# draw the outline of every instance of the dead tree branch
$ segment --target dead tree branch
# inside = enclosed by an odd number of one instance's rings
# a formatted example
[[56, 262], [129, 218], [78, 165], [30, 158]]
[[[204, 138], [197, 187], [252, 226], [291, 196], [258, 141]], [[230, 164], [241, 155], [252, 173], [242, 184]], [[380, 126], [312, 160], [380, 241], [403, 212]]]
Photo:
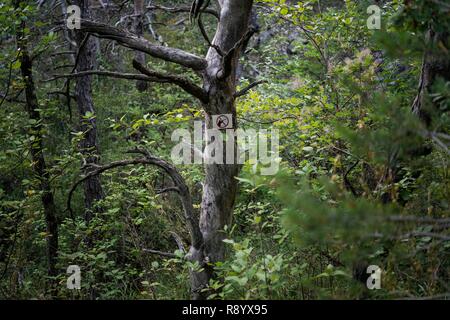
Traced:
[[73, 217], [71, 206], [71, 201], [75, 190], [80, 184], [91, 177], [99, 175], [104, 172], [111, 169], [130, 165], [153, 165], [162, 169], [169, 175], [177, 189], [179, 190], [178, 194], [181, 200], [187, 225], [191, 238], [191, 245], [197, 250], [203, 246], [203, 237], [200, 231], [199, 223], [194, 213], [191, 196], [188, 188], [183, 178], [176, 169], [176, 168], [166, 161], [162, 159], [152, 156], [147, 150], [138, 148], [128, 152], [128, 153], [139, 154], [144, 157], [132, 159], [117, 161], [102, 166], [96, 165], [90, 165], [89, 167], [93, 169], [85, 176], [77, 181], [70, 190], [67, 201], [67, 209]]
[[207, 64], [205, 59], [177, 48], [173, 48], [160, 45], [156, 45], [145, 39], [146, 38], [139, 37], [131, 33], [108, 25], [87, 20], [81, 20], [81, 32], [88, 32], [98, 37], [117, 41], [117, 42], [126, 47], [146, 53], [156, 58], [171, 62], [196, 70], [202, 70], [206, 68]]
[[249, 92], [252, 89], [259, 85], [268, 82], [265, 80], [259, 80], [252, 83], [246, 87], [239, 91], [234, 94], [234, 97], [237, 98], [243, 96]]
[[178, 86], [188, 93], [197, 98], [203, 103], [208, 103], [208, 96], [206, 92], [200, 87], [195, 84], [189, 80], [185, 78], [169, 74], [164, 74], [147, 68], [136, 60], [133, 60], [133, 67], [140, 72], [156, 82], [163, 82], [170, 83], [174, 84]]
[[88, 70], [90, 71], [83, 71], [76, 73], [57, 75], [56, 74], [53, 78], [44, 80], [44, 82], [53, 81], [62, 78], [71, 78], [82, 77], [88, 75], [97, 75], [110, 77], [115, 78], [120, 78], [125, 79], [134, 80], [153, 81], [149, 77], [139, 74], [127, 73], [123, 73], [108, 71], [92, 70]]
[[176, 255], [172, 253], [159, 251], [159, 250], [148, 249], [144, 248], [143, 251], [147, 253], [154, 254], [166, 257], [172, 258], [176, 258]]

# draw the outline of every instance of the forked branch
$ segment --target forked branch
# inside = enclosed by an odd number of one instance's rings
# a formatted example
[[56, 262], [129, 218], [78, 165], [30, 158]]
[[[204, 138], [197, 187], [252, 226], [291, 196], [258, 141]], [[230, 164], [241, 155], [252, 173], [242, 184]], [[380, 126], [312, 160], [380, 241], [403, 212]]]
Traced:
[[203, 246], [203, 237], [200, 230], [198, 221], [194, 213], [191, 196], [188, 188], [183, 178], [173, 165], [162, 159], [152, 156], [147, 150], [138, 148], [128, 152], [128, 153], [139, 154], [143, 157], [132, 159], [112, 162], [111, 164], [101, 166], [97, 165], [89, 165], [93, 169], [89, 173], [74, 184], [69, 192], [67, 203], [67, 209], [72, 215], [71, 202], [74, 191], [83, 182], [93, 176], [97, 176], [106, 171], [115, 168], [131, 165], [154, 165], [165, 171], [170, 177], [178, 190], [177, 194], [179, 195], [182, 205], [188, 229], [190, 234], [192, 247], [197, 250]]

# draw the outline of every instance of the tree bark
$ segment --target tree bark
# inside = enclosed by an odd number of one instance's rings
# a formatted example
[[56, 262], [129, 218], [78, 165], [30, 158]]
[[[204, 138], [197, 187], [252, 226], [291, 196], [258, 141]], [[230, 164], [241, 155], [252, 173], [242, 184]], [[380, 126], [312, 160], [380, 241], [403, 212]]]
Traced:
[[[220, 48], [222, 55], [214, 48], [210, 48], [206, 58], [208, 65], [204, 73], [204, 90], [208, 93], [209, 101], [204, 107], [206, 114], [206, 128], [212, 128], [212, 116], [220, 114], [233, 114], [233, 128], [237, 129], [235, 101], [236, 85], [236, 72], [242, 44], [245, 42], [253, 0], [222, 0], [218, 2], [221, 7], [220, 20], [215, 37], [213, 41], [214, 45]], [[225, 235], [223, 231], [225, 226], [231, 224], [233, 210], [237, 189], [237, 181], [235, 177], [238, 175], [240, 167], [235, 160], [235, 164], [206, 164], [200, 218], [200, 227], [204, 240], [204, 255], [208, 263], [215, 263], [224, 259], [225, 251], [223, 240]], [[211, 268], [207, 267], [209, 278], [213, 276]], [[235, 151], [237, 149], [235, 140]]]
[[[144, 0], [134, 0], [134, 12], [133, 27], [133, 31], [138, 37], [142, 37], [144, 33], [144, 25], [143, 21], [144, 15]], [[141, 51], [136, 50], [134, 59], [140, 63], [140, 64], [145, 65], [145, 53]], [[136, 87], [138, 91], [142, 92], [148, 89], [148, 82], [144, 81], [139, 81], [139, 79], [136, 83]]]
[[429, 29], [426, 36], [428, 47], [425, 51], [423, 56], [422, 67], [419, 82], [418, 93], [413, 103], [412, 110], [413, 113], [418, 115], [427, 126], [431, 125], [432, 118], [431, 114], [434, 111], [427, 108], [426, 100], [427, 94], [431, 92], [431, 88], [435, 84], [437, 79], [440, 78], [450, 82], [450, 59], [448, 59], [448, 53], [441, 49], [438, 49], [441, 44], [445, 49], [449, 47], [449, 32], [436, 32], [431, 29]]
[[[56, 266], [58, 255], [58, 231], [57, 212], [50, 183], [50, 176], [46, 164], [44, 155], [43, 136], [43, 129], [42, 120], [39, 111], [39, 106], [34, 83], [32, 71], [32, 60], [28, 52], [26, 36], [24, 32], [25, 28], [25, 20], [22, 20], [17, 32], [17, 49], [19, 53], [20, 69], [24, 84], [26, 103], [25, 105], [29, 118], [32, 122], [29, 132], [30, 137], [34, 137], [30, 149], [34, 171], [39, 182], [41, 194], [41, 201], [43, 206], [46, 225], [47, 239], [47, 272], [48, 276], [54, 278], [57, 274], [57, 270]], [[51, 279], [50, 294], [54, 293], [56, 283]], [[20, 1], [15, 0], [15, 7], [19, 9]]]
[[[156, 45], [143, 38], [113, 27], [84, 19], [80, 22], [82, 31], [91, 33], [99, 37], [114, 40], [122, 45], [148, 54], [154, 57], [192, 69], [203, 78], [203, 88], [198, 87], [191, 82], [174, 75], [163, 74], [149, 70], [141, 63], [135, 60], [132, 64], [137, 70], [146, 75], [148, 81], [172, 83], [178, 85], [201, 101], [205, 114], [206, 128], [212, 129], [212, 116], [222, 114], [231, 114], [233, 118], [233, 128], [237, 130], [235, 99], [241, 94], [236, 92], [236, 75], [239, 58], [243, 47], [253, 32], [248, 32], [249, 20], [254, 0], [218, 0], [220, 9], [220, 18], [212, 44], [209, 39], [205, 39], [210, 46], [206, 59], [176, 48]], [[204, 290], [213, 276], [213, 264], [223, 260], [225, 255], [225, 247], [223, 241], [225, 236], [223, 229], [231, 224], [237, 188], [236, 176], [239, 174], [240, 166], [235, 160], [234, 164], [205, 164], [205, 173], [199, 227], [202, 237], [201, 241], [193, 242], [186, 259], [198, 262], [205, 272], [191, 272], [191, 290], [193, 299], [202, 299], [206, 297]], [[202, 8], [202, 10], [191, 11], [191, 18], [198, 19], [200, 28], [202, 28], [201, 15], [203, 8], [197, 0], [194, 1], [195, 8]], [[191, 222], [187, 221], [191, 236], [194, 229], [190, 226]], [[206, 139], [211, 133], [206, 129]], [[236, 138], [233, 145], [237, 151]], [[202, 32], [203, 37], [207, 38], [206, 32]]]
[[[92, 95], [92, 78], [89, 74], [81, 77], [76, 78], [75, 92], [80, 121], [80, 127], [84, 135], [80, 143], [80, 150], [84, 158], [84, 167], [87, 168], [88, 165], [99, 163], [99, 152], [97, 132], [97, 125]], [[77, 73], [96, 69], [96, 61], [97, 47], [94, 38], [82, 32], [76, 32], [75, 38], [78, 48], [78, 52], [76, 70]], [[103, 190], [99, 176], [92, 176], [84, 182], [85, 220], [88, 224], [95, 210], [94, 206], [96, 202], [104, 197]], [[76, 3], [80, 8], [84, 18], [90, 18], [89, 0], [77, 0]], [[87, 174], [87, 169], [84, 168], [82, 173]], [[89, 118], [85, 117], [88, 112], [91, 116]]]

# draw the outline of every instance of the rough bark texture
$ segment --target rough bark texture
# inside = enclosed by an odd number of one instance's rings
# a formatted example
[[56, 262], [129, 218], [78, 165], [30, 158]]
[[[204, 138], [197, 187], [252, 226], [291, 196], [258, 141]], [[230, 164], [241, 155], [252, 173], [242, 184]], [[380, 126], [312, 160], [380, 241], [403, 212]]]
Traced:
[[437, 33], [430, 29], [427, 35], [428, 48], [424, 53], [420, 78], [419, 81], [418, 93], [414, 101], [412, 108], [412, 112], [418, 115], [428, 127], [431, 123], [431, 114], [432, 110], [427, 110], [426, 99], [427, 94], [438, 78], [441, 78], [447, 81], [450, 81], [450, 61], [445, 51], [437, 48], [439, 48], [439, 44], [445, 48], [449, 48], [449, 32]]
[[[57, 276], [57, 270], [56, 266], [58, 255], [58, 230], [57, 213], [53, 195], [50, 184], [50, 179], [45, 160], [43, 149], [44, 150], [42, 133], [43, 129], [41, 117], [38, 111], [39, 107], [33, 79], [32, 68], [32, 61], [28, 52], [26, 38], [23, 32], [26, 23], [23, 20], [17, 32], [17, 48], [20, 53], [19, 57], [21, 65], [21, 73], [24, 83], [26, 102], [25, 106], [30, 119], [34, 121], [30, 129], [29, 135], [35, 137], [31, 144], [30, 151], [33, 163], [33, 168], [40, 185], [41, 199], [44, 210], [47, 236], [47, 252], [48, 276], [53, 277]], [[51, 284], [51, 292], [53, 292], [55, 284]], [[20, 1], [16, 1], [16, 7], [19, 6]]]
[[[142, 37], [144, 33], [144, 25], [143, 21], [144, 17], [144, 0], [134, 0], [134, 12], [133, 31], [137, 36]], [[146, 60], [145, 57], [145, 53], [140, 51], [135, 50], [135, 60], [144, 65]], [[136, 88], [141, 92], [145, 91], [148, 87], [148, 82], [144, 81], [136, 81]]]
[[[84, 158], [85, 165], [98, 164], [99, 160], [99, 154], [97, 134], [97, 127], [93, 102], [92, 97], [92, 77], [89, 75], [76, 78], [75, 92], [80, 121], [81, 131], [85, 133], [83, 138], [80, 143], [80, 150]], [[95, 39], [82, 32], [76, 32], [76, 41], [78, 48], [76, 72], [95, 70], [97, 49]], [[91, 220], [94, 209], [95, 202], [103, 198], [103, 191], [99, 176], [93, 176], [84, 182], [85, 219], [88, 223]], [[89, 18], [89, 9], [87, 0], [77, 0], [76, 3], [80, 8], [85, 18]], [[88, 119], [84, 116], [89, 112], [92, 116]], [[83, 169], [86, 175], [86, 169]]]
[[[204, 88], [209, 96], [209, 103], [203, 106], [206, 112], [206, 124], [208, 129], [212, 127], [211, 119], [212, 115], [223, 114], [233, 114], [233, 128], [237, 129], [235, 101], [236, 85], [236, 72], [241, 46], [245, 39], [247, 32], [252, 4], [252, 0], [224, 0], [219, 2], [221, 7], [220, 20], [213, 43], [224, 53], [225, 58], [214, 48], [210, 48], [206, 58], [208, 62], [208, 66], [204, 73]], [[224, 237], [223, 228], [231, 223], [233, 210], [237, 188], [237, 181], [235, 177], [239, 174], [239, 165], [219, 164], [206, 164], [200, 220], [200, 226], [205, 243], [204, 254], [209, 262], [214, 263], [224, 259], [225, 249], [223, 241]], [[226, 57], [229, 53], [231, 57]]]

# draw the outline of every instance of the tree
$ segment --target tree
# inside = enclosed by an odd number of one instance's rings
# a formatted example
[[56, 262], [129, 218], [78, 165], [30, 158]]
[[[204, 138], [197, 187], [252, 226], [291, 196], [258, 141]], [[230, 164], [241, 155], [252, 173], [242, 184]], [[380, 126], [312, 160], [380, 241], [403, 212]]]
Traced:
[[[83, 170], [86, 175], [87, 166], [99, 163], [99, 152], [97, 132], [97, 126], [92, 94], [92, 76], [86, 75], [81, 77], [76, 77], [75, 94], [79, 115], [80, 129], [84, 134], [80, 143], [80, 151], [84, 157], [83, 162]], [[76, 73], [92, 70], [96, 67], [96, 60], [97, 50], [95, 40], [88, 34], [79, 32], [75, 34], [75, 41], [78, 48], [77, 55], [75, 59], [75, 69]], [[95, 202], [103, 198], [103, 190], [99, 176], [94, 176], [84, 181], [85, 219], [88, 224], [91, 219], [94, 209]], [[80, 8], [83, 15], [86, 19], [90, 17], [89, 1], [85, 0], [77, 0], [76, 3]]]
[[[33, 166], [33, 170], [38, 180], [41, 193], [41, 200], [44, 210], [46, 229], [48, 276], [52, 278], [50, 292], [54, 292], [55, 286], [53, 277], [57, 275], [58, 243], [58, 231], [57, 210], [55, 205], [54, 198], [50, 183], [50, 175], [45, 161], [43, 141], [43, 124], [40, 114], [38, 101], [33, 77], [32, 60], [28, 51], [25, 19], [22, 19], [17, 29], [16, 40], [17, 38], [17, 49], [20, 65], [21, 74], [25, 91], [26, 108], [30, 121], [30, 127], [29, 134], [31, 142], [30, 150]], [[22, 2], [19, 0], [14, 1], [15, 9], [20, 12]]]
[[[192, 70], [203, 79], [202, 87], [183, 77], [157, 72], [148, 68], [135, 59], [132, 66], [143, 75], [129, 74], [122, 74], [114, 72], [79, 72], [70, 76], [78, 77], [90, 74], [95, 74], [154, 82], [175, 84], [199, 100], [205, 113], [205, 122], [208, 129], [213, 127], [212, 116], [222, 114], [233, 114], [233, 128], [237, 128], [235, 101], [239, 95], [236, 89], [236, 74], [241, 48], [253, 33], [248, 27], [253, 0], [219, 0], [219, 20], [213, 41], [208, 38], [201, 19], [202, 7], [195, 10], [192, 14], [193, 18], [197, 21], [203, 36], [210, 47], [205, 58], [200, 57], [179, 49], [154, 44], [143, 38], [128, 32], [100, 23], [84, 19], [81, 23], [81, 28], [80, 32], [93, 34], [98, 37], [114, 40], [124, 46], [160, 59], [171, 62]], [[197, 261], [206, 271], [193, 274], [191, 290], [194, 298], [200, 298], [205, 297], [201, 290], [207, 287], [209, 279], [213, 277], [213, 264], [224, 259], [225, 250], [223, 241], [224, 237], [223, 231], [225, 227], [231, 223], [233, 210], [237, 188], [237, 182], [235, 178], [239, 172], [239, 164], [234, 164], [205, 164], [205, 179], [204, 183], [199, 226], [202, 236], [201, 240], [191, 244], [188, 260]], [[207, 129], [206, 136], [207, 141], [212, 140]]]

